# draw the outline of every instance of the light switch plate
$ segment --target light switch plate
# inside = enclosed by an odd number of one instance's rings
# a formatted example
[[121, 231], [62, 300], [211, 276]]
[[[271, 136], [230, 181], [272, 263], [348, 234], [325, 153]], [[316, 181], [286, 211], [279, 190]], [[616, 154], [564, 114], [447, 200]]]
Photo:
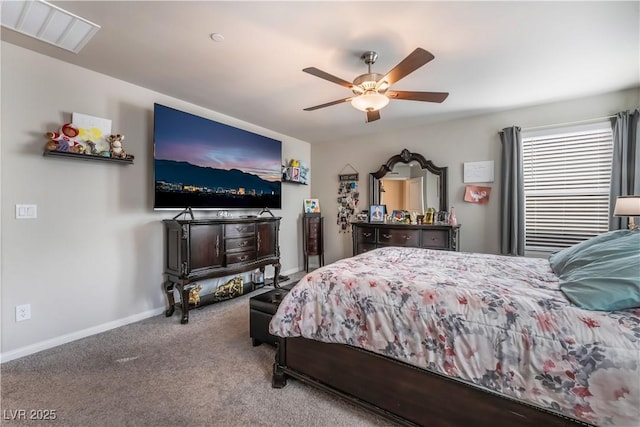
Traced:
[[16, 204], [16, 219], [33, 219], [37, 218], [37, 205], [33, 204]]

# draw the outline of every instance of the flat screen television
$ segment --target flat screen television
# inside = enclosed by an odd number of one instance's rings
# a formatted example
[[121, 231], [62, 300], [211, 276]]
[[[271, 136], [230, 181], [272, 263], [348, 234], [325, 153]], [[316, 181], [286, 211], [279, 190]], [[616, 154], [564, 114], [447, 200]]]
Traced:
[[179, 210], [187, 208], [198, 209], [226, 209], [281, 208], [282, 149], [280, 141], [155, 103], [154, 108], [154, 176], [155, 188], [154, 209], [164, 209]]

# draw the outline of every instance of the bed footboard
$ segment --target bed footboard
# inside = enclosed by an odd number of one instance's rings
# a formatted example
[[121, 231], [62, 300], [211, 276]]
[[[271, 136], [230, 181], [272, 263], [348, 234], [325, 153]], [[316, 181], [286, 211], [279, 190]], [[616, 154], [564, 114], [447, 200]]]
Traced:
[[402, 425], [415, 426], [455, 426], [468, 425], [493, 427], [499, 425], [538, 427], [542, 425], [557, 427], [564, 426], [589, 425], [497, 394], [470, 386], [462, 382], [366, 351], [345, 345], [331, 344], [300, 338], [279, 338], [273, 372], [272, 387], [283, 388], [290, 377], [339, 396]]

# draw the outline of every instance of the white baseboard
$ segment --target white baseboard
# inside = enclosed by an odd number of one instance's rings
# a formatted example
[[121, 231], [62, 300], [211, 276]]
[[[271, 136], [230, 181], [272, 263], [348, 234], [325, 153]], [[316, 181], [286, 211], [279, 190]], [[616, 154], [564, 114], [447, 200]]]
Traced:
[[166, 307], [162, 307], [127, 317], [68, 334], [60, 336], [14, 350], [0, 354], [0, 363], [4, 363], [13, 360], [45, 350], [80, 339], [100, 333], [152, 317], [165, 312]]
[[[80, 339], [100, 333], [155, 316], [165, 312], [166, 307], [151, 310], [124, 318], [109, 322], [100, 325], [57, 337], [33, 344], [14, 350], [0, 354], [0, 364], [55, 347]], [[298, 267], [279, 273], [283, 275], [289, 275], [297, 273], [303, 270]]]

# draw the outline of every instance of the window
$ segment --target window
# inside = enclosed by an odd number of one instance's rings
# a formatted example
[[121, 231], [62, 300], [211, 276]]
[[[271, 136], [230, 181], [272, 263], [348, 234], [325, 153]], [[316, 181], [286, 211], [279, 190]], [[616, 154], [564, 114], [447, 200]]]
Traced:
[[612, 157], [612, 130], [609, 122], [534, 131], [522, 131], [525, 204], [525, 249], [551, 251], [570, 246], [601, 233], [608, 231], [610, 181]]

